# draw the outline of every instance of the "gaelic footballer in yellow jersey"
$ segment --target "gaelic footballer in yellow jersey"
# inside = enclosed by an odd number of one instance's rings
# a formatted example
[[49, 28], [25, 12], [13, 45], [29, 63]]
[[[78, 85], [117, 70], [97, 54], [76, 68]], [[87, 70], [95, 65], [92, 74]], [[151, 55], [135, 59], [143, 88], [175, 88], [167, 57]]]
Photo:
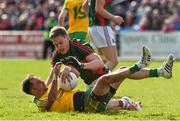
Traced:
[[[63, 90], [59, 88], [57, 92], [57, 97], [50, 109], [50, 111], [65, 112], [69, 111], [67, 112], [75, 111], [75, 108], [73, 102], [73, 98], [75, 93], [77, 93], [77, 91], [63, 91]], [[48, 98], [48, 95], [51, 88], [51, 86], [49, 86], [48, 89], [45, 94], [44, 94], [39, 98], [37, 98], [35, 97], [33, 102], [35, 103], [39, 110], [39, 111], [43, 111], [47, 110], [45, 108], [45, 102]]]
[[72, 40], [75, 39], [79, 39], [81, 43], [83, 43], [87, 42], [87, 38], [85, 37], [87, 37], [88, 27], [89, 23], [88, 18], [82, 8], [82, 3], [83, 5], [84, 0], [66, 0], [64, 4], [63, 8], [59, 16], [59, 25], [64, 26], [65, 24], [64, 25], [65, 18], [68, 12], [69, 14], [69, 26], [68, 30], [69, 36]]

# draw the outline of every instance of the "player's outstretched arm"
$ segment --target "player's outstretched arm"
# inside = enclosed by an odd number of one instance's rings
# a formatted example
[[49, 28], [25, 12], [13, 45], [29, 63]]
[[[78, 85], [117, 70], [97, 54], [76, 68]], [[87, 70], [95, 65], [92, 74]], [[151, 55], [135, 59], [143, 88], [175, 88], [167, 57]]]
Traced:
[[[54, 68], [51, 68], [49, 75], [45, 83], [47, 86], [52, 83], [52, 81], [54, 77]], [[60, 71], [60, 70], [59, 69], [59, 71]]]
[[73, 56], [69, 56], [67, 57], [66, 57], [63, 61], [69, 65], [73, 66], [74, 67], [79, 70], [82, 70], [84, 68], [84, 64], [82, 63], [77, 59]]
[[52, 82], [53, 78], [53, 68], [51, 68], [49, 75], [45, 83], [47, 86]]
[[95, 11], [103, 17], [112, 21], [116, 24], [120, 25], [121, 24], [124, 22], [123, 18], [119, 16], [115, 16], [106, 10], [104, 9], [105, 1], [106, 0], [96, 0]]
[[103, 68], [105, 64], [104, 63], [103, 61], [98, 54], [94, 53], [91, 54], [86, 57], [87, 62], [85, 63], [84, 64], [84, 69], [93, 70], [99, 69]]
[[53, 79], [51, 88], [48, 95], [48, 99], [46, 100], [45, 107], [45, 108], [48, 112], [49, 110], [56, 99], [57, 95], [58, 88], [57, 83], [57, 78], [59, 74], [59, 70], [60, 68], [61, 62], [60, 62], [56, 63], [56, 64], [53, 69], [54, 77]]
[[58, 17], [58, 22], [60, 26], [64, 26], [65, 24], [64, 25], [66, 14], [67, 16], [68, 11], [63, 7], [62, 11], [61, 12]]
[[86, 57], [87, 62], [86, 63], [82, 63], [74, 57], [73, 56], [69, 56], [64, 60], [67, 61], [66, 63], [73, 66], [74, 67], [79, 70], [85, 69], [90, 70], [94, 70], [99, 69], [104, 67], [104, 64], [100, 57], [96, 54], [94, 53], [91, 54]]

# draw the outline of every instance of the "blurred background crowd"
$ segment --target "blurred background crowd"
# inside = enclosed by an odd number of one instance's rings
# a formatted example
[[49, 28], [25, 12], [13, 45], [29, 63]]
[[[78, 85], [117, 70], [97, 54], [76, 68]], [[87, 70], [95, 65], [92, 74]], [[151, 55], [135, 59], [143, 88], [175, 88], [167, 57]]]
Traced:
[[[125, 21], [121, 26], [122, 30], [129, 31], [141, 31], [154, 30], [152, 31], [161, 30], [167, 32], [173, 31], [180, 30], [180, 0], [114, 0], [114, 6], [113, 8], [114, 14], [119, 15], [123, 17]], [[63, 6], [64, 0], [0, 0], [0, 30], [46, 30], [51, 24], [54, 25], [53, 23], [57, 23], [58, 14], [59, 14]]]

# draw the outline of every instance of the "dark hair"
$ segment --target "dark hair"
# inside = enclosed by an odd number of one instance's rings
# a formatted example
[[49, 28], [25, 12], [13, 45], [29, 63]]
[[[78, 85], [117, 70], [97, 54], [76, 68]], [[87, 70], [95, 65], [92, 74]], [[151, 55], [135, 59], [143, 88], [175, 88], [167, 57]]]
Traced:
[[51, 30], [49, 36], [50, 40], [51, 39], [58, 36], [67, 36], [68, 35], [66, 29], [64, 27], [60, 26], [54, 26]]
[[31, 81], [30, 83], [30, 78], [26, 78], [22, 83], [22, 89], [25, 93], [30, 94], [32, 94], [30, 90], [32, 85]]

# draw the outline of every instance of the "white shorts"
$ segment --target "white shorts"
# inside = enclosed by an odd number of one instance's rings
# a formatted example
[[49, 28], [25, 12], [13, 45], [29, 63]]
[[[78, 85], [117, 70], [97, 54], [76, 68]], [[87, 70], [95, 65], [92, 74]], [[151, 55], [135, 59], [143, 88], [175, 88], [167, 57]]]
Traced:
[[114, 32], [113, 32], [111, 27], [109, 26], [92, 26], [94, 27], [89, 27], [89, 30], [88, 28], [90, 38], [94, 45], [98, 48], [106, 47], [111, 46], [116, 46], [116, 40], [115, 42]]

